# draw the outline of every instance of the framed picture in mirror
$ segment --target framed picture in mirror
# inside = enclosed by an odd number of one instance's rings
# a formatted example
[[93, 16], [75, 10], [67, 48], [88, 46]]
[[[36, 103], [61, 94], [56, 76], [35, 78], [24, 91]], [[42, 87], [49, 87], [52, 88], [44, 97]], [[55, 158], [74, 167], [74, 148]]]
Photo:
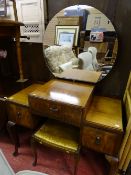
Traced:
[[63, 32], [62, 31], [59, 35], [58, 45], [67, 45], [72, 47], [74, 44], [74, 33]]
[[6, 16], [7, 13], [6, 0], [0, 0], [0, 18], [2, 16]]
[[55, 44], [60, 45], [64, 45], [64, 44], [73, 46], [77, 46], [78, 42], [79, 28], [79, 26], [62, 26], [56, 25], [56, 29], [55, 40]]

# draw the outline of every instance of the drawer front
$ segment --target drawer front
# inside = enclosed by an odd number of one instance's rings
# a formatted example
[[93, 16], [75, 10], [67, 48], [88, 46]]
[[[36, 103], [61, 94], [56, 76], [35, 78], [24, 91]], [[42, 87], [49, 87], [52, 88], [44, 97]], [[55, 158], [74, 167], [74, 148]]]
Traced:
[[87, 126], [88, 127], [84, 127], [83, 131], [82, 140], [82, 145], [85, 147], [90, 148], [96, 151], [108, 154], [114, 156], [116, 156], [118, 153], [120, 146], [122, 138], [122, 134], [119, 135], [118, 133], [113, 133], [91, 127]]
[[29, 128], [33, 129], [34, 128], [35, 128], [38, 123], [37, 118], [35, 118], [32, 116], [31, 115], [29, 111], [29, 109], [30, 108], [21, 106], [14, 104], [10, 104], [12, 103], [8, 104], [8, 120], [9, 120], [16, 123], [16, 124]]
[[46, 100], [37, 98], [30, 97], [29, 101], [32, 113], [37, 114], [48, 117], [57, 119], [61, 121], [68, 122], [66, 123], [72, 124], [76, 126], [80, 126], [81, 116], [81, 109], [76, 107], [72, 105], [69, 105], [60, 103], [53, 101]]

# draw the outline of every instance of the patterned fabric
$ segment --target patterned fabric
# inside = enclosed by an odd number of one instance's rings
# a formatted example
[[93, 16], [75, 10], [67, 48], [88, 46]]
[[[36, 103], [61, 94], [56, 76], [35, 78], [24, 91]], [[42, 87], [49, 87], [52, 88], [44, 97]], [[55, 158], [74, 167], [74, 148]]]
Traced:
[[78, 60], [74, 53], [73, 52], [71, 47], [67, 46], [60, 46], [52, 45], [54, 46], [50, 46], [44, 50], [45, 55], [47, 59], [47, 61], [52, 72], [57, 73], [61, 72], [60, 71], [60, 67], [58, 67], [62, 64], [72, 61], [73, 66], [74, 64], [78, 64]]
[[81, 61], [80, 60], [81, 63], [80, 69], [81, 67], [81, 69], [85, 69], [90, 71], [94, 71], [92, 59], [92, 54], [89, 52], [83, 52], [79, 54], [78, 57]]
[[96, 71], [100, 68], [99, 67], [97, 60], [97, 57], [96, 59], [97, 55], [97, 48], [95, 47], [89, 47], [88, 49], [88, 53], [89, 51], [92, 55], [92, 62], [94, 70]]

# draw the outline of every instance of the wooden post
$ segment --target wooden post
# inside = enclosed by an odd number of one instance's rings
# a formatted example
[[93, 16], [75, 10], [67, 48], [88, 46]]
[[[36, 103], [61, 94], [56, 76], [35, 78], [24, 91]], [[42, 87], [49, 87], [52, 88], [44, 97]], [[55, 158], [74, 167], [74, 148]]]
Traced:
[[13, 7], [15, 20], [16, 21], [18, 22], [18, 18], [16, 5], [16, 1], [14, 0], [9, 0], [13, 2]]

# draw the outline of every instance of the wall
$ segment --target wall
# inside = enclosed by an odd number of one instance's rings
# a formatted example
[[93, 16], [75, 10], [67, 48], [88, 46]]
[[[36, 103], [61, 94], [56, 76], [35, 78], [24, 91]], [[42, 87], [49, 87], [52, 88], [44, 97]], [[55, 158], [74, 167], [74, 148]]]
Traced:
[[103, 12], [112, 22], [113, 23], [118, 34], [119, 46], [116, 64], [115, 65], [111, 72], [109, 73], [107, 77], [97, 84], [96, 89], [96, 93], [101, 94], [99, 95], [111, 96], [122, 97], [124, 92], [129, 73], [131, 69], [130, 47], [131, 36], [130, 32], [131, 24], [129, 20], [131, 17], [131, 1], [129, 0], [76, 0], [74, 3], [74, 0], [60, 0], [56, 1], [52, 0], [48, 0], [48, 7], [49, 19], [50, 19], [58, 12], [62, 9], [68, 6], [73, 5], [78, 3], [81, 4], [89, 5], [93, 6]]

